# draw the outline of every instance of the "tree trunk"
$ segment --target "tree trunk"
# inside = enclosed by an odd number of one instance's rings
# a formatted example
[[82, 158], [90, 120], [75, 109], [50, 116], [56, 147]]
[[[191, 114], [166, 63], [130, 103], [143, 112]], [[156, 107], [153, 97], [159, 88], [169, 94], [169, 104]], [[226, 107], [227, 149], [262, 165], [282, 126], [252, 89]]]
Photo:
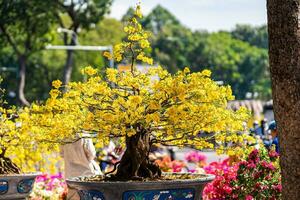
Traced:
[[67, 57], [65, 66], [64, 70], [63, 79], [63, 84], [65, 85], [69, 83], [70, 81], [73, 68], [73, 52], [74, 54], [73, 50], [67, 50]]
[[145, 178], [153, 178], [161, 176], [161, 171], [156, 164], [150, 162], [148, 157], [150, 149], [150, 135], [145, 132], [140, 132], [135, 135], [131, 137], [126, 137], [126, 150], [123, 156], [117, 169], [116, 175], [111, 177], [114, 180], [141, 180]]
[[[64, 66], [63, 83], [64, 85], [68, 84], [70, 82], [73, 68], [74, 50], [67, 50], [67, 57], [65, 67]], [[71, 41], [69, 45], [71, 46], [75, 46], [76, 44], [77, 36], [75, 30], [74, 33], [72, 36]], [[65, 42], [65, 45], [67, 45], [67, 42]]]
[[5, 151], [3, 148], [2, 151], [0, 154], [0, 175], [7, 174], [20, 174], [20, 170], [10, 159], [5, 157]]
[[282, 180], [283, 188], [282, 199], [293, 200], [300, 200], [300, 26], [299, 22], [300, 14], [299, 0], [267, 0], [268, 18], [269, 46], [269, 54], [271, 75], [275, 117], [277, 123], [277, 127], [279, 135], [280, 151], [280, 163], [282, 171]]
[[21, 105], [26, 105], [26, 106], [30, 105], [28, 101], [26, 100], [24, 92], [25, 88], [26, 70], [26, 57], [24, 55], [20, 55], [22, 56], [19, 56], [19, 77], [18, 94], [18, 100]]

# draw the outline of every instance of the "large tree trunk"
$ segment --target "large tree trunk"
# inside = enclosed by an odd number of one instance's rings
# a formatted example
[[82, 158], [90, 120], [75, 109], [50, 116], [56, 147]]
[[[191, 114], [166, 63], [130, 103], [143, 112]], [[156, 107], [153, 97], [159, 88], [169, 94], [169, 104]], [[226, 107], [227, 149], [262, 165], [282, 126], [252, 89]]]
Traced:
[[25, 87], [26, 71], [26, 57], [24, 55], [20, 55], [22, 56], [19, 56], [19, 75], [18, 92], [18, 100], [21, 105], [26, 105], [26, 106], [30, 105], [28, 101], [26, 100], [24, 92], [25, 91]]
[[126, 137], [126, 150], [123, 156], [117, 169], [117, 174], [111, 178], [117, 180], [140, 180], [146, 178], [153, 178], [161, 176], [161, 171], [156, 164], [150, 162], [148, 157], [150, 149], [150, 135], [142, 131], [131, 137]]
[[280, 144], [280, 163], [282, 170], [282, 174], [283, 194], [282, 199], [291, 200], [300, 200], [300, 45], [299, 0], [267, 0], [268, 18], [269, 46], [269, 54], [272, 85], [274, 105], [275, 118], [277, 122]]

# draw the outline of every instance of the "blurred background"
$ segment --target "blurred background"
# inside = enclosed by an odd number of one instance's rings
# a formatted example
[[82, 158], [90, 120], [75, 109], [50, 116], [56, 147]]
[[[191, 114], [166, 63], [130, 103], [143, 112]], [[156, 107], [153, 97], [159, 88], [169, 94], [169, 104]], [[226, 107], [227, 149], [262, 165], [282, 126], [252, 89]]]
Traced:
[[[5, 99], [11, 104], [25, 104], [29, 102], [46, 100], [52, 81], [58, 79], [63, 80], [65, 84], [70, 81], [84, 80], [79, 71], [84, 67], [90, 65], [103, 71], [106, 67], [126, 68], [126, 63], [110, 63], [102, 57], [103, 50], [109, 50], [111, 46], [121, 41], [124, 36], [123, 31], [123, 25], [133, 12], [137, 0], [51, 0], [9, 1], [1, 0], [0, 11], [0, 75], [4, 80], [0, 86], [6, 90]], [[148, 52], [155, 59], [155, 65], [161, 65], [171, 73], [175, 73], [187, 66], [193, 71], [200, 71], [204, 69], [210, 69], [213, 73], [213, 79], [224, 85], [230, 84], [237, 101], [230, 102], [229, 107], [236, 109], [242, 105], [251, 110], [254, 116], [253, 120], [260, 120], [265, 117], [272, 121], [272, 107], [268, 57], [268, 38], [266, 24], [266, 10], [265, 1], [259, 0], [246, 1], [240, 0], [187, 0], [183, 2], [178, 0], [146, 0], [141, 3], [144, 14], [142, 23], [146, 29], [152, 32], [152, 51]], [[105, 46], [96, 50], [94, 46]]]

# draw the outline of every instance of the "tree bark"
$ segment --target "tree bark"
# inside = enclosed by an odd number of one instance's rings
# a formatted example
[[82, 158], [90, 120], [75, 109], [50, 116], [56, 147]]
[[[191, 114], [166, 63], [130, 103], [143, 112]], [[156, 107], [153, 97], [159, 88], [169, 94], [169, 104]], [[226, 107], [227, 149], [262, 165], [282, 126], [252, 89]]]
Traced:
[[65, 85], [69, 83], [70, 81], [73, 68], [73, 52], [74, 54], [73, 50], [67, 50], [67, 57], [65, 66], [64, 70], [63, 79], [63, 84]]
[[161, 171], [156, 164], [150, 162], [148, 157], [151, 145], [150, 144], [150, 137], [148, 133], [143, 131], [138, 133], [133, 136], [126, 138], [126, 150], [121, 159], [119, 165], [117, 169], [117, 173], [110, 179], [115, 180], [119, 180], [123, 181], [132, 180], [141, 180], [145, 178], [155, 178], [161, 176]]
[[299, 25], [300, 11], [299, 0], [267, 0], [268, 20], [269, 44], [269, 54], [273, 96], [275, 117], [277, 123], [277, 127], [279, 135], [280, 151], [280, 163], [282, 171], [282, 182], [283, 188], [282, 199], [293, 200], [300, 200], [300, 29]]
[[[73, 69], [73, 64], [74, 50], [67, 50], [67, 57], [65, 67], [64, 66], [63, 83], [64, 85], [68, 84], [70, 82]], [[72, 33], [71, 41], [69, 45], [70, 46], [76, 46], [77, 34], [75, 30], [73, 34]], [[65, 40], [65, 45], [67, 45], [67, 43]]]
[[20, 55], [19, 58], [19, 75], [18, 92], [18, 100], [21, 105], [25, 105], [28, 106], [30, 105], [26, 98], [25, 97], [25, 88], [26, 70], [26, 57], [24, 55]]
[[7, 174], [20, 174], [21, 171], [9, 158], [5, 157], [5, 149], [2, 149], [2, 152], [0, 154], [0, 175]]

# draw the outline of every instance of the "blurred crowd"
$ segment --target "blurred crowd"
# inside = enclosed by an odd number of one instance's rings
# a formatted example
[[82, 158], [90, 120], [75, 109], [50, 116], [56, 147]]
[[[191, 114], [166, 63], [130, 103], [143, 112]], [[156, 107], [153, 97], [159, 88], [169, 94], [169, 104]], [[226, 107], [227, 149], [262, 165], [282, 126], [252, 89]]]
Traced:
[[269, 149], [273, 148], [271, 147], [274, 146], [275, 146], [276, 152], [279, 153], [279, 141], [277, 133], [277, 126], [275, 121], [271, 121], [268, 123], [267, 119], [263, 119], [260, 123], [258, 121], [254, 121], [253, 126], [250, 130], [250, 134], [258, 140], [261, 140], [266, 148]]

